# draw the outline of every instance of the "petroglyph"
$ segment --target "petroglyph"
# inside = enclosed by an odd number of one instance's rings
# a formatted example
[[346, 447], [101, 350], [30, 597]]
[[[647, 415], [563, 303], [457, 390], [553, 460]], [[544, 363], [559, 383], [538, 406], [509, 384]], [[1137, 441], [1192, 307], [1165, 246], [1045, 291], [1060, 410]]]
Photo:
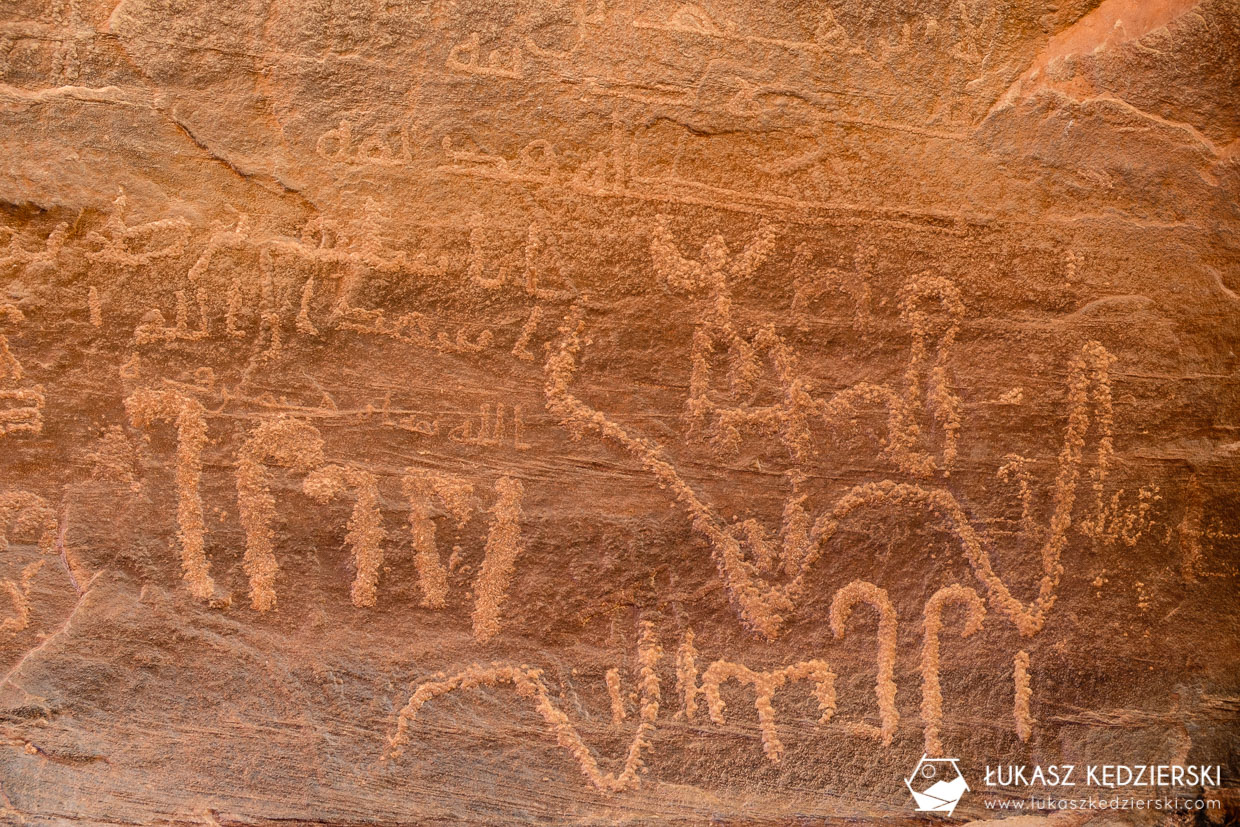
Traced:
[[58, 525], [55, 511], [45, 499], [29, 492], [21, 491], [7, 491], [0, 494], [0, 553], [9, 548], [9, 533], [35, 536], [35, 542], [42, 553], [49, 554], [54, 553], [58, 534]]
[[189, 304], [185, 291], [177, 290], [175, 296], [176, 300], [175, 323], [171, 326], [166, 325], [163, 314], [157, 309], [151, 309], [143, 318], [134, 331], [134, 342], [138, 345], [156, 343], [170, 344], [181, 341], [198, 341], [208, 338], [210, 334], [207, 319], [205, 293], [200, 288], [196, 293], [196, 301], [198, 312], [198, 327], [192, 330], [189, 325]]
[[536, 329], [543, 316], [543, 311], [540, 305], [535, 305], [532, 309], [529, 316], [521, 329], [511, 352], [516, 358], [526, 361], [531, 361], [535, 360], [535, 354], [529, 350], [529, 345]]
[[[700, 206], [816, 226], [890, 226], [913, 232], [954, 236], [962, 234], [961, 220], [912, 209], [859, 208], [852, 204], [794, 198], [781, 193], [726, 187], [673, 175], [643, 175], [638, 165], [638, 150], [634, 138], [617, 126], [612, 129], [608, 145], [586, 155], [586, 159], [575, 167], [558, 162], [561, 155], [550, 142], [538, 139], [512, 158], [497, 153], [456, 148], [450, 135], [441, 141], [445, 162], [436, 167], [437, 171], [454, 176], [535, 187], [550, 187], [571, 196], [608, 202], [618, 198], [644, 205], [695, 207]], [[956, 139], [961, 136], [943, 133], [927, 133], [919, 128], [842, 117], [838, 122]]]
[[41, 432], [43, 427], [43, 411], [46, 400], [40, 385], [26, 388], [0, 388], [0, 399], [12, 406], [0, 408], [0, 435], [20, 433], [37, 434]]
[[877, 611], [878, 617], [876, 700], [878, 705], [880, 725], [876, 727], [865, 723], [854, 723], [849, 726], [856, 733], [880, 740], [885, 747], [891, 744], [899, 719], [895, 703], [896, 689], [894, 678], [897, 638], [897, 618], [886, 592], [868, 581], [854, 581], [839, 589], [831, 602], [830, 623], [832, 632], [836, 638], [842, 637], [853, 606], [857, 603], [867, 603]]
[[[990, 540], [975, 528], [963, 505], [949, 490], [887, 480], [854, 486], [812, 522], [804, 507], [805, 498], [795, 491], [785, 506], [783, 525], [784, 546], [780, 554], [766, 545], [760, 525], [754, 520], [725, 523], [682, 477], [659, 445], [634, 435], [570, 393], [586, 324], [579, 308], [567, 317], [561, 331], [561, 346], [547, 359], [545, 392], [548, 408], [576, 437], [593, 432], [631, 453], [687, 513], [694, 529], [708, 540], [721, 578], [744, 621], [764, 636], [773, 639], [804, 588], [805, 577], [846, 516], [881, 506], [930, 513], [945, 522], [986, 591], [992, 607], [1006, 615], [1023, 635], [1033, 635], [1043, 627], [1064, 569], [1059, 560], [1068, 541], [1086, 437], [1091, 424], [1090, 409], [1100, 408], [1105, 415], [1095, 417], [1100, 459], [1110, 454], [1109, 410], [1110, 401], [1109, 369], [1114, 359], [1098, 342], [1088, 343], [1072, 361], [1068, 384], [1068, 420], [1052, 495], [1054, 509], [1041, 553], [1042, 570], [1037, 596], [1029, 605], [1016, 598], [994, 570], [989, 551]], [[780, 562], [791, 581], [773, 584], [763, 580], [764, 561]], [[746, 556], [745, 545], [755, 550]]]
[[605, 673], [605, 677], [611, 709], [612, 722], [613, 726], [618, 727], [622, 725], [626, 717], [626, 712], [624, 700], [622, 694], [621, 677], [618, 669], [612, 668]]
[[[224, 335], [241, 340], [251, 335], [244, 326], [250, 316], [258, 320], [257, 339], [264, 343], [256, 361], [271, 362], [282, 353], [286, 326], [305, 336], [320, 336], [320, 326], [390, 338], [443, 353], [477, 353], [491, 346], [495, 337], [491, 329], [472, 330], [466, 325], [451, 331], [436, 328], [429, 315], [416, 311], [394, 314], [353, 304], [372, 274], [425, 276], [443, 274], [444, 261], [430, 262], [423, 252], [410, 257], [404, 250], [392, 249], [382, 230], [378, 207], [371, 200], [363, 217], [347, 230], [320, 216], [304, 223], [297, 238], [260, 229], [247, 214], [239, 214], [233, 227], [216, 226], [187, 275], [190, 285], [201, 285], [211, 272], [213, 263], [224, 259], [255, 260], [263, 276], [256, 291], [234, 278], [225, 296]], [[145, 339], [199, 339], [209, 337], [206, 302], [201, 286], [196, 287], [200, 327], [191, 331], [181, 321], [183, 299], [178, 295], [178, 321], [175, 327], [165, 327], [161, 318], [152, 317], [142, 328]], [[296, 316], [286, 323], [275, 298], [276, 282], [293, 279], [302, 283]], [[315, 324], [315, 301], [320, 294], [329, 302], [326, 317]], [[298, 266], [311, 268], [310, 274], [298, 276]], [[335, 284], [325, 290], [320, 280]]]
[[[822, 7], [815, 28], [807, 39], [795, 40], [747, 30], [731, 19], [717, 19], [698, 4], [682, 3], [663, 20], [635, 16], [631, 24], [635, 29], [691, 35], [718, 41], [730, 41], [753, 46], [764, 46], [812, 56], [856, 61], [859, 67], [875, 65], [898, 71], [900, 67], [897, 58], [915, 48], [933, 49], [945, 35], [946, 26], [941, 26], [937, 18], [919, 14], [914, 21], [901, 23], [897, 34], [879, 39], [876, 48], [868, 48], [865, 42], [842, 25], [831, 7]], [[993, 32], [998, 16], [992, 13], [974, 25], [961, 2], [959, 13], [960, 40], [953, 42], [952, 56], [966, 64], [977, 64], [983, 60], [979, 43], [985, 32]]]
[[[926, 603], [924, 622], [924, 638], [921, 658], [922, 688], [921, 712], [925, 731], [925, 755], [941, 758], [944, 754], [941, 738], [941, 730], [944, 713], [940, 677], [940, 637], [943, 621], [942, 615], [947, 605], [956, 604], [964, 608], [965, 620], [961, 636], [967, 638], [980, 630], [986, 613], [985, 606], [974, 590], [954, 583], [935, 592]], [[1018, 708], [1020, 701], [1020, 674], [1018, 665]], [[1027, 730], [1022, 736], [1022, 740], [1027, 740]], [[1028, 692], [1027, 678], [1023, 689]]]
[[0, 634], [14, 634], [23, 630], [29, 625], [30, 613], [30, 584], [34, 577], [45, 564], [46, 560], [37, 560], [24, 567], [17, 582], [7, 579], [0, 583], [0, 587], [7, 593], [12, 603], [13, 615], [5, 618], [0, 622]]
[[776, 670], [756, 672], [743, 665], [725, 661], [716, 661], [709, 666], [702, 677], [702, 691], [706, 698], [711, 721], [720, 725], [725, 723], [724, 715], [725, 705], [720, 696], [720, 685], [729, 679], [752, 685], [755, 693], [755, 706], [758, 715], [764, 754], [774, 763], [779, 763], [784, 749], [777, 735], [776, 714], [771, 702], [775, 692], [789, 681], [804, 680], [811, 681], [821, 714], [819, 724], [828, 724], [835, 710], [835, 676], [826, 663], [820, 659], [797, 663]]
[[1022, 538], [1032, 541], [1036, 535], [1033, 496], [1033, 479], [1028, 467], [1028, 459], [1015, 454], [1004, 456], [1005, 462], [996, 472], [997, 478], [1006, 482], [1015, 480], [1021, 508], [1020, 526]]
[[238, 326], [238, 317], [244, 305], [244, 296], [240, 280], [233, 280], [227, 298], [227, 307], [225, 317], [225, 331], [228, 336], [235, 338], [245, 338], [247, 333]]
[[[957, 452], [957, 435], [960, 429], [960, 403], [950, 387], [947, 377], [949, 354], [965, 310], [956, 287], [946, 279], [923, 274], [906, 283], [901, 298], [901, 318], [908, 325], [911, 335], [911, 349], [905, 376], [905, 389], [902, 395], [887, 386], [859, 383], [822, 402], [815, 411], [826, 421], [842, 425], [856, 421], [859, 406], [876, 405], [887, 412], [887, 436], [880, 451], [904, 472], [924, 476], [939, 470], [949, 474]], [[943, 433], [941, 458], [937, 461], [927, 452], [917, 447], [922, 429], [920, 425], [928, 399], [931, 407], [931, 420]], [[927, 298], [936, 299], [946, 311], [947, 319], [936, 332], [930, 314], [919, 308], [919, 302]], [[929, 366], [928, 340], [937, 332], [938, 340], [933, 366]]]
[[200, 488], [202, 469], [202, 451], [208, 440], [204, 407], [197, 401], [170, 390], [139, 389], [126, 399], [125, 405], [132, 427], [148, 427], [160, 421], [174, 421], [177, 429], [176, 480], [178, 495], [177, 519], [183, 577], [193, 596], [203, 600], [209, 599], [214, 592], [214, 584], [210, 575], [204, 547], [205, 523]]
[[388, 319], [384, 313], [351, 306], [344, 297], [333, 308], [334, 326], [338, 329], [353, 331], [359, 333], [389, 338], [437, 352], [467, 354], [479, 353], [491, 347], [496, 339], [491, 329], [474, 330], [470, 339], [471, 331], [469, 326], [460, 326], [453, 335], [444, 330], [435, 330], [426, 315], [416, 311], [403, 314], [394, 319]]
[[245, 531], [244, 567], [250, 582], [252, 608], [263, 613], [276, 607], [275, 579], [279, 568], [274, 552], [272, 523], [276, 516], [275, 500], [270, 490], [269, 464], [309, 474], [323, 463], [323, 442], [316, 428], [302, 421], [281, 417], [259, 423], [238, 454], [236, 480], [240, 519]]
[[[763, 432], [778, 430], [784, 445], [799, 462], [807, 459], [810, 452], [810, 417], [821, 417], [826, 424], [840, 426], [856, 421], [860, 405], [876, 405], [887, 410], [887, 436], [882, 451], [903, 471], [925, 475], [938, 468], [947, 473], [956, 458], [961, 406], [947, 379], [949, 356], [965, 310], [957, 289], [949, 280], [923, 274], [906, 282], [901, 299], [901, 317], [911, 331], [911, 348], [903, 396], [886, 387], [863, 382], [822, 401], [812, 396], [812, 385], [798, 374], [795, 355], [771, 326], [760, 329], [750, 342], [737, 331], [732, 319], [731, 282], [749, 277], [774, 247], [775, 233], [770, 227], [761, 228], [757, 238], [730, 264], [725, 239], [714, 236], [703, 249], [700, 261], [685, 260], [678, 252], [665, 223], [660, 222], [652, 233], [651, 254], [656, 272], [671, 288], [706, 295], [709, 310], [693, 336], [688, 414], [692, 423], [706, 432], [715, 445], [734, 452], [740, 445], [742, 428]], [[758, 354], [766, 352], [784, 399], [779, 404], [761, 407], [723, 406], [711, 396], [711, 356], [717, 344], [726, 345], [730, 358], [729, 383], [732, 396], [749, 394], [762, 371]], [[942, 458], [938, 462], [916, 447], [921, 429], [919, 425], [928, 398], [932, 422], [943, 432]], [[861, 270], [871, 267], [872, 250], [862, 247], [856, 255], [860, 282], [855, 293], [859, 321], [869, 317], [870, 289]], [[940, 322], [919, 305], [928, 299], [940, 304], [948, 317]], [[929, 364], [929, 342], [937, 341], [933, 363]], [[803, 298], [798, 291], [793, 307]]]
[[52, 267], [56, 264], [65, 245], [69, 231], [68, 224], [62, 222], [55, 227], [43, 241], [42, 248], [30, 249], [23, 240], [20, 234], [11, 227], [0, 227], [0, 233], [7, 235], [7, 243], [0, 250], [0, 269], [11, 267], [15, 265], [19, 266], [26, 272], [37, 273], [41, 270]]
[[1022, 741], [1028, 741], [1032, 733], [1035, 722], [1031, 713], [1032, 688], [1029, 669], [1030, 665], [1030, 656], [1028, 652], [1021, 650], [1014, 657], [1013, 677], [1014, 681], [1014, 715], [1017, 734]]
[[1119, 545], [1131, 548], [1137, 544], [1141, 536], [1153, 526], [1152, 509], [1161, 498], [1158, 486], [1142, 486], [1137, 492], [1135, 505], [1126, 507], [1122, 504], [1123, 490], [1115, 491], [1108, 501], [1102, 492], [1107, 472], [1106, 466], [1100, 464], [1094, 473], [1095, 481], [1095, 511], [1093, 517], [1083, 520], [1079, 530], [1103, 548]]
[[683, 709], [676, 714], [682, 714], [686, 720], [693, 721], [697, 710], [697, 698], [701, 691], [698, 681], [697, 659], [698, 654], [694, 644], [694, 634], [692, 629], [687, 629], [676, 656], [677, 691], [683, 700]]
[[508, 55], [501, 49], [492, 50], [484, 56], [480, 48], [480, 42], [478, 33], [473, 33], [465, 41], [454, 46], [449, 55], [446, 64], [449, 69], [462, 74], [516, 80], [523, 78], [521, 46], [512, 46]]
[[377, 586], [384, 556], [383, 545], [385, 537], [379, 505], [379, 494], [375, 476], [368, 471], [337, 465], [328, 465], [309, 474], [302, 485], [306, 493], [320, 502], [325, 502], [350, 490], [356, 500], [348, 524], [346, 539], [352, 550], [356, 574], [351, 590], [351, 601], [357, 607], [375, 606]]
[[[434, 506], [439, 503], [455, 521], [458, 529], [464, 526], [473, 516], [473, 484], [461, 479], [423, 470], [409, 469], [402, 480], [402, 487], [410, 507], [409, 521], [422, 595], [421, 606], [438, 610], [446, 606], [448, 594], [448, 571], [437, 548]], [[500, 631], [503, 607], [522, 547], [521, 523], [523, 486], [519, 480], [502, 476], [495, 484], [496, 499], [491, 511], [482, 564], [474, 585], [475, 602], [472, 617], [474, 639], [480, 643], [487, 643]]]
[[875, 2], [322, 0], [309, 3], [15, 0], [0, 10], [0, 723], [0, 813], [18, 822], [696, 823], [875, 822], [913, 818], [905, 780], [919, 755], [956, 756], [968, 785], [955, 811], [967, 822], [1022, 793], [981, 789], [986, 766], [1187, 761], [1223, 767], [1220, 784], [1158, 792], [1222, 802], [1206, 820], [1235, 821], [1235, 592], [1240, 570], [1237, 212], [1234, 0], [889, 3]]
[[[802, 382], [794, 377], [795, 365], [792, 354], [770, 327], [759, 332], [752, 344], [738, 332], [732, 320], [730, 282], [750, 278], [775, 247], [776, 231], [765, 225], [742, 251], [732, 256], [722, 235], [713, 236], [702, 249], [700, 260], [694, 261], [681, 256], [663, 219], [652, 230], [651, 255], [656, 274], [672, 289], [703, 296], [707, 304], [706, 316], [695, 331], [690, 359], [692, 365], [687, 413], [694, 426], [703, 430], [716, 445], [734, 451], [741, 439], [741, 429], [764, 431], [779, 429], [783, 444], [799, 459], [809, 451], [808, 413], [810, 400]], [[732, 395], [746, 395], [762, 372], [759, 353], [767, 353], [785, 394], [782, 403], [765, 407], [725, 406], [712, 399], [710, 356], [718, 344], [726, 346], [730, 354], [729, 383]]]
[[93, 231], [86, 235], [86, 242], [97, 246], [87, 253], [87, 258], [94, 262], [123, 267], [140, 267], [179, 256], [187, 247], [191, 226], [183, 217], [161, 219], [134, 225], [126, 224], [128, 198], [122, 188], [113, 202], [113, 208], [102, 233]]
[[995, 41], [995, 30], [1001, 23], [1001, 18], [997, 9], [990, 8], [983, 13], [980, 20], [975, 21], [964, 0], [958, 0], [954, 10], [959, 38], [952, 52], [955, 57], [966, 64], [975, 65], [982, 63], [989, 58]]
[[[772, 701], [775, 691], [797, 680], [811, 681], [819, 712], [818, 726], [830, 724], [837, 710], [836, 676], [826, 660], [818, 658], [763, 672], [729, 660], [715, 660], [699, 678], [692, 630], [687, 629], [676, 656], [677, 693], [685, 706], [673, 717], [694, 720], [698, 695], [705, 697], [712, 723], [722, 726], [726, 723], [721, 688], [729, 680], [753, 686], [763, 749], [770, 762], [779, 763], [785, 751], [777, 731], [777, 716]], [[830, 607], [829, 626], [841, 641], [852, 607], [862, 602], [878, 611], [877, 696], [880, 725], [837, 720], [837, 727], [850, 734], [891, 747], [898, 728], [895, 676], [897, 628], [896, 614], [885, 591], [865, 581], [854, 581], [838, 591]], [[986, 611], [981, 599], [973, 590], [955, 583], [937, 591], [926, 603], [923, 646], [921, 654], [922, 699], [921, 708], [927, 755], [942, 754], [941, 730], [944, 715], [940, 676], [940, 638], [944, 609], [953, 604], [961, 606], [965, 613], [961, 637], [968, 638], [980, 629]], [[1027, 741], [1033, 724], [1029, 711], [1031, 692], [1028, 671], [1028, 652], [1017, 653], [1015, 662], [1017, 733]]]
[[[21, 384], [25, 375], [22, 365], [12, 353], [6, 336], [0, 333], [0, 399], [8, 404], [0, 408], [0, 436], [17, 433], [28, 434], [40, 434], [43, 428], [43, 410], [46, 403], [43, 386], [37, 385]], [[24, 314], [12, 304], [0, 304], [0, 320], [18, 325], [26, 320]]]
[[[578, 290], [569, 277], [560, 245], [553, 234], [536, 221], [529, 223], [522, 245], [514, 245], [499, 257], [488, 256], [488, 248], [494, 245], [486, 216], [479, 212], [471, 218], [465, 271], [472, 283], [490, 292], [508, 286], [519, 288], [534, 299], [555, 300], [571, 298]], [[534, 166], [540, 161], [554, 165], [554, 149], [536, 142], [524, 148], [521, 163]], [[555, 288], [546, 286], [552, 271], [563, 287]], [[530, 316], [542, 313], [536, 306]], [[529, 338], [524, 328], [520, 337]]]
[[476, 421], [472, 418], [467, 418], [462, 424], [451, 429], [448, 434], [449, 439], [459, 443], [487, 447], [496, 447], [505, 446], [521, 451], [527, 450], [532, 446], [521, 438], [523, 426], [521, 405], [514, 405], [511, 410], [511, 438], [505, 418], [503, 402], [497, 402], [492, 405], [484, 403], [480, 406]]
[[813, 301], [830, 289], [847, 294], [854, 302], [854, 320], [859, 330], [868, 330], [873, 324], [874, 302], [872, 282], [876, 256], [876, 251], [871, 245], [859, 244], [853, 254], [853, 268], [851, 272], [843, 271], [833, 267], [821, 272], [810, 265], [810, 254], [806, 245], [802, 244], [797, 248], [797, 256], [790, 268], [796, 275], [794, 283], [794, 295], [791, 308], [793, 312], [802, 311], [811, 306]]
[[332, 162], [354, 165], [371, 165], [390, 168], [404, 167], [413, 163], [414, 157], [408, 123], [401, 123], [394, 131], [390, 128], [369, 135], [355, 145], [352, 125], [346, 120], [341, 120], [336, 128], [324, 132], [315, 144], [315, 150], [319, 157]]
[[[1048, 528], [1039, 527], [1036, 462], [1008, 453], [995, 473], [1020, 503], [1020, 543], [1040, 544], [1041, 571], [1036, 598], [1022, 602], [996, 573], [990, 559], [998, 537], [980, 529], [981, 518], [944, 484], [887, 480], [851, 485], [813, 515], [803, 476], [793, 473], [777, 540], [757, 518], [722, 519], [656, 443], [640, 438], [577, 398], [570, 390], [585, 341], [585, 302], [578, 297], [544, 366], [547, 409], [571, 432], [599, 434], [630, 452], [688, 513], [692, 530], [707, 540], [721, 580], [745, 624], [772, 639], [803, 596], [806, 577], [846, 519], [873, 511], [932, 516], [943, 523], [984, 588], [986, 600], [1027, 637], [1040, 631], [1056, 598], [1067, 537], [1074, 530], [1103, 547], [1134, 547], [1152, 528], [1159, 487], [1139, 487], [1131, 507], [1115, 486], [1109, 352], [1092, 341], [1069, 364], [1066, 435], [1058, 459]], [[875, 453], [909, 476], [947, 478], [961, 448], [962, 404], [953, 387], [955, 342], [966, 313], [955, 282], [926, 272], [904, 281], [895, 306], [909, 344], [901, 389], [861, 381], [825, 398], [816, 397], [788, 340], [771, 324], [743, 334], [733, 286], [751, 278], [777, 251], [780, 232], [764, 222], [741, 250], [733, 255], [722, 235], [711, 237], [696, 260], [681, 255], [665, 219], [651, 233], [649, 252], [658, 280], [703, 305], [690, 347], [688, 420], [725, 452], [772, 432], [803, 475], [823, 449], [813, 428], [836, 428], [870, 405], [887, 414], [887, 438]], [[206, 289], [212, 262], [227, 252], [251, 255], [260, 277], [255, 286], [234, 278], [226, 300], [224, 332], [255, 340], [246, 380], [255, 364], [274, 361], [289, 347], [284, 334], [320, 337], [329, 329], [411, 339], [382, 312], [354, 306], [368, 272], [410, 273], [404, 253], [393, 251], [377, 229], [372, 209], [351, 241], [337, 247], [335, 229], [321, 221], [295, 242], [256, 231], [242, 215], [237, 230], [216, 230], [193, 268], [192, 290], [174, 290], [177, 312], [171, 325], [154, 309], [133, 328], [135, 345], [205, 342], [213, 334]], [[346, 536], [356, 571], [350, 597], [358, 607], [376, 607], [385, 541], [378, 477], [358, 465], [326, 464], [320, 433], [303, 421], [281, 417], [259, 422], [237, 455], [237, 488], [252, 606], [265, 613], [276, 606], [273, 468], [304, 476], [300, 488], [319, 503], [346, 495], [355, 498]], [[180, 391], [147, 389], [132, 393], [125, 405], [134, 428], [167, 421], [177, 426], [178, 535], [184, 579], [193, 596], [207, 601], [216, 593], [205, 554], [201, 453], [206, 441], [205, 409]], [[732, 679], [753, 687], [764, 754], [775, 764], [784, 754], [771, 701], [777, 689], [799, 679], [813, 683], [823, 725], [835, 714], [834, 675], [821, 658], [762, 672], [728, 659], [715, 661], [699, 678], [694, 636], [688, 631], [676, 655], [677, 692], [685, 721], [693, 721], [702, 696], [716, 725], [724, 721], [720, 686]], [[407, 468], [402, 481], [424, 608], [447, 608], [450, 574], [459, 570], [460, 548], [445, 562], [436, 543], [436, 521], [448, 517], [460, 531], [473, 517], [475, 481], [437, 471]], [[473, 596], [472, 627], [474, 644], [493, 644], [500, 630], [524, 544], [521, 525], [523, 486], [514, 476], [499, 475]], [[841, 588], [831, 605], [830, 628], [840, 637], [857, 602], [873, 606], [879, 617], [876, 678], [877, 726], [861, 721], [835, 722], [841, 729], [890, 746], [899, 723], [895, 699], [895, 611], [885, 591], [860, 579]], [[366, 417], [381, 413], [384, 424], [464, 445], [524, 451], [522, 405], [489, 401], [454, 427], [391, 409], [389, 392], [382, 403], [365, 406]], [[967, 609], [965, 638], [978, 627], [986, 606], [973, 590], [957, 585], [941, 589], [926, 606], [922, 709], [927, 753], [942, 753], [943, 703], [939, 680], [939, 627], [944, 603], [961, 602]], [[494, 281], [471, 262], [463, 275], [486, 292], [508, 290], [548, 301], [535, 271], [547, 234], [531, 223], [526, 246]], [[852, 283], [835, 272], [825, 281], [849, 294], [858, 326], [877, 324], [873, 247], [856, 247]], [[539, 676], [505, 663], [443, 679], [443, 692], [480, 682], [515, 683], [538, 696]], [[1017, 736], [1028, 742], [1033, 729], [1028, 651], [1013, 660], [1014, 714]], [[325, 321], [314, 322], [323, 303], [317, 275], [282, 270], [280, 256], [326, 266], [338, 288]], [[622, 728], [630, 717], [619, 669], [604, 674], [613, 727]], [[1073, 518], [1088, 435], [1100, 443], [1089, 473], [1092, 498], [1084, 516]], [[531, 341], [544, 315], [542, 305], [533, 305], [511, 351], [518, 361], [533, 361]], [[781, 400], [766, 407], [744, 401], [763, 380], [780, 388]], [[1180, 532], [1188, 545], [1206, 535], [1190, 500]], [[480, 353], [481, 346], [457, 347], [424, 327], [422, 343], [444, 352]], [[223, 389], [223, 398], [281, 410], [271, 393], [251, 397]], [[726, 394], [714, 387], [717, 348], [729, 362]], [[347, 414], [325, 390], [323, 405], [294, 408], [337, 416]], [[6, 374], [15, 383], [24, 372], [5, 344]], [[793, 291], [794, 307], [814, 301], [810, 281]], [[89, 316], [102, 318], [97, 289], [87, 295]], [[794, 253], [798, 273], [812, 265], [804, 246]], [[601, 788], [617, 785], [624, 776], [599, 773]], [[470, 256], [490, 243], [478, 239]], [[10, 320], [24, 318], [10, 305]]]
[[486, 665], [474, 664], [454, 676], [441, 676], [418, 686], [398, 716], [395, 733], [389, 740], [387, 758], [398, 758], [409, 738], [409, 729], [426, 703], [441, 695], [461, 689], [512, 684], [520, 697], [531, 701], [557, 743], [574, 757], [583, 775], [599, 790], [613, 793], [640, 786], [639, 773], [645, 764], [641, 754], [649, 749], [659, 711], [661, 684], [656, 670], [662, 651], [655, 638], [653, 624], [644, 623], [640, 631], [638, 654], [640, 700], [639, 723], [626, 751], [620, 772], [604, 772], [567, 715], [553, 704], [540, 671], [531, 667], [499, 663]]
[[409, 521], [420, 584], [423, 595], [421, 605], [428, 608], [441, 608], [445, 606], [448, 591], [447, 573], [436, 544], [436, 527], [432, 518], [434, 501], [438, 500], [461, 528], [473, 514], [470, 499], [474, 487], [470, 483], [432, 472], [412, 470], [402, 478], [402, 487], [410, 507]]
[[503, 477], [496, 482], [496, 502], [493, 508], [485, 550], [485, 556], [475, 586], [476, 597], [473, 618], [474, 638], [482, 644], [490, 640], [500, 631], [500, 617], [521, 548], [521, 508], [523, 485], [519, 480]]

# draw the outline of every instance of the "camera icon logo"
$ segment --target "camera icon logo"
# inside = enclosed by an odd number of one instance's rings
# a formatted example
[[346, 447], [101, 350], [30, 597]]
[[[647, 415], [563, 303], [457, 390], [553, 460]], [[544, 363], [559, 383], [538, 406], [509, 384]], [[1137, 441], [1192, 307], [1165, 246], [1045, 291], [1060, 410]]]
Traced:
[[963, 793], [970, 789], [958, 767], [958, 758], [930, 758], [924, 754], [905, 782], [917, 805], [916, 810], [920, 812], [935, 812], [951, 816]]

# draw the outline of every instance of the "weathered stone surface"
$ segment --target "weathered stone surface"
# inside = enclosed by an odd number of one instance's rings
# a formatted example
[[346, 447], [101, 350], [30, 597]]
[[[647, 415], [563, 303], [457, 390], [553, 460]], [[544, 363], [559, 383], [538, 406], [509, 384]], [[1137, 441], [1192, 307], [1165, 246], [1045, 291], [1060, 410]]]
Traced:
[[[923, 754], [956, 757], [971, 786], [954, 819], [996, 817], [985, 802], [1029, 797], [985, 788], [987, 765], [1186, 764], [1219, 767], [1219, 781], [1140, 792], [1236, 804], [1240, 647], [1237, 631], [1240, 429], [1240, 5], [1230, 0], [791, 2], [239, 0], [12, 0], [0, 13], [0, 342], [0, 601], [0, 821], [25, 824], [700, 823], [917, 820], [904, 780]], [[1219, 811], [1071, 813], [1055, 823], [1224, 820]]]

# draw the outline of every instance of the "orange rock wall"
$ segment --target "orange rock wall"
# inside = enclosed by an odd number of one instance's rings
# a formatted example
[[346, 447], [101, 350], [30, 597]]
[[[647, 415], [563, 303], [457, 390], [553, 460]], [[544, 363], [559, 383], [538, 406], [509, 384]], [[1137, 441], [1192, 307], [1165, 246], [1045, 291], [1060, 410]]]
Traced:
[[[1235, 805], [1240, 699], [1237, 591], [1240, 527], [1240, 5], [1231, 0], [825, 2], [528, 0], [12, 0], [0, 12], [0, 814], [13, 824], [782, 823], [917, 820], [904, 780], [922, 755], [956, 757], [971, 786], [953, 818], [988, 818], [983, 772], [993, 764], [1181, 763], [1222, 767], [1216, 788], [1177, 790]], [[1162, 814], [1106, 815], [1150, 824]]]

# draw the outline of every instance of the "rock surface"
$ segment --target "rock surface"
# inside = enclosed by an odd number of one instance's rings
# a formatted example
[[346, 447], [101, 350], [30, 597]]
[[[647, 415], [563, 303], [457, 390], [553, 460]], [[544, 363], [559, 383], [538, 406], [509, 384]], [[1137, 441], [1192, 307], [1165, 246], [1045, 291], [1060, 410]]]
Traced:
[[[10, 0], [0, 12], [0, 537], [0, 821], [17, 824], [771, 823], [917, 821], [904, 780], [923, 754], [953, 756], [972, 785], [953, 815], [960, 822], [995, 816], [981, 777], [992, 764], [1195, 764], [1221, 767], [1219, 784], [1156, 792], [1234, 803], [1240, 741], [1240, 356], [1240, 4], [1232, 0], [825, 2], [532, 0]], [[1229, 818], [1227, 812], [1101, 814], [1125, 822]]]

